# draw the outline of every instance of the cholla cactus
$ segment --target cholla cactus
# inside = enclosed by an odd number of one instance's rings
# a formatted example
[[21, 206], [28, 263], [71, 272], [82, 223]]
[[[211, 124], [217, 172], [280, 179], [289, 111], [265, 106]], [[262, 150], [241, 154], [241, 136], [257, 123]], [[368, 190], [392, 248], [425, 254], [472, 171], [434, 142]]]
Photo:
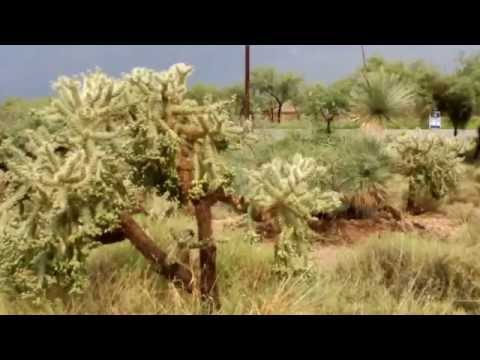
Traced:
[[[8, 197], [0, 209], [0, 218], [6, 226], [0, 239], [3, 254], [12, 254], [1, 266], [1, 279], [23, 293], [35, 296], [57, 285], [72, 292], [80, 290], [85, 282], [83, 261], [94, 238], [118, 230], [119, 225], [139, 251], [161, 268], [162, 273], [169, 278], [177, 277], [191, 289], [191, 273], [177, 264], [168, 264], [164, 253], [143, 237], [131, 238], [143, 231], [128, 214], [136, 205], [140, 188], [135, 183], [131, 165], [142, 165], [137, 169], [139, 177], [151, 163], [166, 170], [167, 179], [176, 170], [184, 194], [198, 202], [219, 189], [223, 192], [230, 183], [231, 174], [219, 157], [219, 152], [225, 145], [242, 142], [248, 135], [244, 129], [234, 126], [225, 109], [227, 102], [213, 103], [207, 98], [203, 106], [186, 99], [187, 79], [193, 68], [183, 64], [176, 64], [164, 73], [140, 68], [118, 80], [109, 78], [99, 70], [73, 78], [62, 77], [54, 85], [57, 96], [47, 108], [37, 114], [43, 121], [60, 123], [64, 126], [53, 137], [46, 131], [28, 134], [32, 139], [25, 154], [11, 146], [5, 146], [10, 156], [9, 167], [15, 176], [8, 190]], [[207, 228], [206, 233], [199, 232], [200, 243], [208, 243], [205, 258], [209, 264], [215, 263], [207, 256], [212, 256], [211, 231]], [[202, 282], [202, 294], [206, 294], [216, 281], [215, 271], [210, 271], [208, 279]], [[208, 212], [212, 204], [210, 198], [201, 209]], [[56, 151], [62, 146], [67, 154]]]
[[340, 194], [333, 192], [321, 192], [317, 189], [312, 189], [311, 180], [316, 177], [323, 177], [328, 170], [324, 167], [318, 166], [312, 158], [304, 158], [297, 153], [289, 163], [276, 158], [270, 163], [264, 165], [257, 171], [251, 171], [249, 175], [252, 194], [251, 203], [252, 208], [258, 208], [270, 214], [277, 222], [278, 230], [280, 231], [275, 250], [276, 265], [277, 271], [295, 271], [305, 267], [308, 241], [307, 233], [308, 229], [307, 222], [312, 219], [312, 214], [322, 212], [332, 212], [341, 206]]
[[453, 140], [430, 134], [426, 135], [421, 133], [421, 131], [417, 131], [414, 135], [403, 135], [399, 137], [391, 144], [391, 149], [395, 157], [397, 170], [409, 179], [409, 206], [413, 206], [414, 200], [416, 196], [426, 194], [436, 200], [438, 200], [444, 197], [457, 186], [462, 169], [461, 164], [463, 160], [461, 155], [465, 150], [465, 144], [457, 140]]
[[79, 136], [85, 142], [90, 139], [96, 141], [111, 140], [119, 136], [118, 132], [114, 131], [119, 122], [129, 116], [128, 108], [132, 105], [132, 101], [128, 96], [125, 81], [110, 78], [99, 69], [98, 70], [73, 78], [61, 77], [52, 85], [57, 96], [48, 107], [40, 112], [45, 121], [64, 121], [71, 131], [71, 135]]
[[[194, 69], [184, 64], [178, 64], [171, 67], [168, 71], [159, 73], [151, 70], [140, 68], [135, 69], [126, 79], [132, 85], [132, 93], [134, 97], [144, 97], [145, 101], [137, 108], [135, 128], [148, 133], [148, 143], [143, 144], [145, 149], [150, 149], [167, 137], [172, 145], [176, 145], [178, 150], [177, 167], [180, 171], [179, 177], [186, 193], [192, 198], [196, 198], [229, 184], [232, 175], [218, 156], [219, 151], [227, 144], [244, 142], [247, 131], [235, 125], [229, 118], [227, 107], [228, 101], [213, 103], [210, 98], [206, 98], [203, 106], [199, 106], [195, 101], [186, 99], [187, 87], [187, 80]], [[188, 167], [194, 177], [182, 177], [182, 171], [183, 167]], [[190, 167], [184, 163], [190, 163]]]
[[[62, 296], [58, 293], [52, 293], [53, 289], [75, 293], [80, 292], [86, 284], [85, 260], [89, 252], [95, 245], [94, 239], [118, 227], [120, 212], [134, 207], [137, 189], [129, 181], [129, 168], [112, 146], [119, 135], [120, 120], [128, 114], [123, 111], [126, 103], [119, 100], [124, 88], [98, 71], [84, 76], [81, 80], [62, 78], [54, 85], [58, 96], [49, 107], [38, 113], [46, 122], [58, 121], [66, 125], [55, 136], [42, 128], [34, 132], [29, 130], [25, 135], [30, 140], [26, 145], [26, 153], [7, 143], [2, 148], [8, 155], [8, 167], [12, 176], [6, 200], [0, 208], [0, 220], [3, 225], [0, 236], [0, 250], [3, 259], [0, 268], [0, 282], [8, 288], [25, 297], [38, 299], [42, 295]], [[66, 153], [57, 150], [62, 147]]]

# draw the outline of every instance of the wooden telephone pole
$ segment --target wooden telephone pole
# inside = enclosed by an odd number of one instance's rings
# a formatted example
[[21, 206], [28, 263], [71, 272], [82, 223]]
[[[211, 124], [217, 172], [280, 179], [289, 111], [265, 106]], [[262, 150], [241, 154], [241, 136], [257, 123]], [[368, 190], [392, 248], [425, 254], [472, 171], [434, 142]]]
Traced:
[[250, 46], [246, 44], [245, 49], [245, 92], [244, 115], [247, 120], [250, 116], [251, 114], [250, 103]]
[[365, 69], [366, 65], [366, 59], [365, 46], [363, 45], [361, 45], [362, 52], [363, 66]]

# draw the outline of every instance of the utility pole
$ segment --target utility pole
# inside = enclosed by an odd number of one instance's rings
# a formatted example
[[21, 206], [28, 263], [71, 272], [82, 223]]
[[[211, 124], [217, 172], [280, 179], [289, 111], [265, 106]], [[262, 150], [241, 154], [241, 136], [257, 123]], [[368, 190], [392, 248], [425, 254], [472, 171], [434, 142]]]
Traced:
[[250, 118], [251, 113], [250, 108], [250, 46], [246, 44], [245, 49], [245, 93], [244, 114], [246, 119]]
[[363, 66], [360, 72], [365, 80], [366, 82], [368, 87], [370, 87], [370, 83], [366, 75], [367, 65], [366, 57], [365, 46], [363, 45], [361, 45], [362, 54]]
[[364, 69], [366, 66], [366, 59], [365, 46], [363, 45], [361, 45], [362, 54], [363, 64]]

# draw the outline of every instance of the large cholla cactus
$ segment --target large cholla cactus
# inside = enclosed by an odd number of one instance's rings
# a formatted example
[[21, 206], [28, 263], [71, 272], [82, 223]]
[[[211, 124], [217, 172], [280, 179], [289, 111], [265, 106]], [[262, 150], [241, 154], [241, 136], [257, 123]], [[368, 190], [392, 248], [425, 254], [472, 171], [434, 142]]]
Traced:
[[[145, 185], [149, 169], [161, 169], [160, 173], [153, 171], [153, 177], [160, 175], [159, 181], [173, 188], [177, 177], [185, 200], [193, 200], [199, 229], [201, 270], [201, 295], [209, 295], [216, 281], [215, 258], [215, 247], [212, 242], [211, 207], [215, 201], [229, 199], [228, 190], [232, 175], [219, 157], [219, 152], [227, 146], [244, 141], [248, 136], [247, 131], [234, 125], [229, 119], [225, 107], [227, 102], [213, 103], [207, 98], [203, 106], [186, 99], [188, 77], [193, 70], [189, 65], [177, 64], [164, 73], [141, 68], [136, 69], [119, 80], [110, 78], [99, 70], [73, 78], [61, 77], [54, 85], [56, 96], [53, 102], [36, 115], [46, 123], [60, 123], [59, 129], [53, 137], [46, 131], [30, 134], [32, 141], [25, 154], [10, 146], [4, 146], [10, 160], [8, 166], [14, 176], [8, 190], [8, 198], [0, 210], [1, 218], [7, 226], [0, 240], [3, 252], [12, 254], [9, 261], [2, 264], [3, 279], [18, 290], [35, 295], [48, 290], [53, 283], [74, 292], [82, 288], [83, 261], [93, 240], [110, 241], [126, 238], [169, 279], [178, 280], [191, 292], [192, 273], [179, 263], [169, 264], [166, 253], [158, 249], [130, 215], [138, 208], [135, 200], [140, 199], [138, 179]], [[23, 281], [25, 272], [29, 274], [28, 281]], [[42, 261], [38, 262], [38, 254], [42, 254]], [[34, 277], [40, 279], [34, 284]]]
[[37, 298], [42, 295], [58, 296], [52, 288], [73, 293], [81, 291], [86, 283], [84, 261], [90, 250], [95, 244], [94, 239], [118, 228], [122, 211], [135, 208], [138, 189], [129, 181], [130, 169], [118, 150], [125, 122], [129, 115], [129, 102], [124, 81], [112, 80], [98, 70], [75, 78], [62, 77], [53, 85], [57, 95], [51, 104], [36, 114], [46, 123], [56, 122], [63, 125], [54, 136], [44, 129], [27, 132], [24, 136], [29, 139], [24, 153], [7, 142], [2, 149], [7, 155], [7, 164], [12, 176], [6, 200], [0, 208], [0, 219], [3, 224], [0, 242], [2, 259], [0, 279], [5, 286], [26, 297]]
[[27, 134], [31, 140], [27, 145], [29, 155], [13, 147], [6, 145], [5, 151], [10, 154], [9, 168], [14, 176], [6, 200], [0, 208], [0, 252], [2, 256], [0, 267], [0, 282], [8, 288], [25, 297], [30, 298], [47, 295], [57, 296], [51, 289], [61, 289], [71, 293], [76, 293], [82, 290], [86, 283], [86, 276], [84, 262], [90, 251], [95, 245], [94, 239], [118, 226], [118, 215], [121, 211], [135, 205], [135, 191], [131, 184], [114, 175], [125, 173], [120, 162], [93, 148], [91, 155], [82, 147], [71, 143], [66, 155], [55, 151], [59, 145], [47, 131], [41, 129]]
[[305, 270], [308, 241], [307, 230], [308, 232], [307, 222], [311, 220], [314, 213], [326, 213], [334, 211], [341, 206], [340, 194], [333, 192], [327, 192], [323, 193], [311, 185], [311, 180], [316, 177], [324, 176], [328, 169], [320, 166], [312, 159], [303, 157], [297, 153], [290, 162], [275, 159], [270, 163], [263, 165], [258, 171], [251, 171], [249, 175], [252, 194], [251, 203], [252, 209], [258, 209], [269, 214], [275, 220], [278, 233], [275, 252], [276, 264], [276, 270], [282, 272]]
[[403, 135], [395, 139], [391, 145], [396, 161], [396, 166], [399, 172], [409, 179], [409, 189], [408, 208], [415, 207], [414, 201], [417, 196], [427, 195], [436, 200], [438, 200], [444, 197], [457, 186], [462, 169], [461, 164], [463, 160], [461, 156], [465, 150], [465, 144], [461, 141], [444, 138], [440, 136], [429, 134], [423, 134], [420, 130], [412, 135]]
[[[144, 133], [149, 135], [140, 137], [143, 144], [139, 146], [138, 137], [131, 143], [138, 146], [129, 146], [125, 148], [137, 149], [135, 153], [130, 152], [132, 158], [145, 163], [145, 157], [157, 148], [159, 143], [167, 141], [178, 149], [177, 170], [184, 197], [197, 198], [217, 189], [227, 186], [231, 179], [231, 174], [218, 156], [218, 152], [227, 145], [245, 140], [246, 130], [234, 125], [230, 120], [227, 108], [229, 102], [221, 102], [213, 103], [208, 97], [204, 100], [204, 105], [200, 106], [194, 101], [186, 98], [187, 90], [187, 81], [192, 72], [192, 68], [184, 64], [173, 65], [167, 72], [157, 72], [148, 69], [138, 68], [125, 78], [132, 85], [131, 93], [134, 98], [142, 97], [146, 100], [136, 107], [135, 120], [131, 126], [139, 134]], [[167, 160], [172, 158], [157, 155], [157, 159]], [[139, 149], [145, 150], [141, 154]]]

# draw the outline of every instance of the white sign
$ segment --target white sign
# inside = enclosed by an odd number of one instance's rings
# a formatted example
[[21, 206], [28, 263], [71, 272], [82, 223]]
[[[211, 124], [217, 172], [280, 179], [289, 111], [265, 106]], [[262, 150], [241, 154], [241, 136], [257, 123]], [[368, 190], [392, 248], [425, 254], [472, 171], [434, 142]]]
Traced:
[[440, 129], [441, 127], [441, 114], [439, 111], [435, 111], [433, 112], [432, 112], [429, 118], [429, 128], [432, 129]]

